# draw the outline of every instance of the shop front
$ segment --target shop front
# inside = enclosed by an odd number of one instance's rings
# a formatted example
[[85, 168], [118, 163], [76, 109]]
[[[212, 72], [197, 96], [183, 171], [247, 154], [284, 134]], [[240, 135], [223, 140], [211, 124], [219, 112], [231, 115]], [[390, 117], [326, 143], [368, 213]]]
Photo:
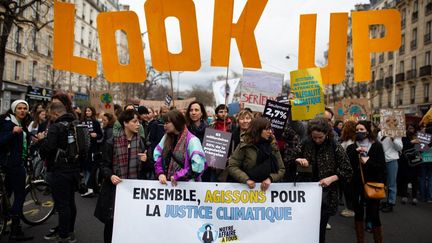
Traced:
[[27, 92], [26, 95], [26, 99], [30, 106], [31, 107], [32, 107], [37, 104], [41, 104], [45, 107], [47, 106], [48, 102], [50, 102], [53, 95], [53, 90], [48, 88], [44, 88], [33, 86], [28, 86]]
[[1, 90], [0, 109], [0, 113], [4, 113], [11, 108], [10, 107], [10, 106], [13, 101], [20, 99], [25, 99], [25, 96], [27, 92], [27, 86], [25, 85], [7, 81], [3, 81], [2, 84]]

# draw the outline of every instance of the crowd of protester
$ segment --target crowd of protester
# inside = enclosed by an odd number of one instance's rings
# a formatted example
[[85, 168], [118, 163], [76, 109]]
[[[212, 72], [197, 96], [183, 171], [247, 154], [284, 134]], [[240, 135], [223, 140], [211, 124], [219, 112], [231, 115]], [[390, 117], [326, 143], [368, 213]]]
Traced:
[[[9, 193], [14, 195], [14, 201], [10, 212], [12, 221], [10, 240], [30, 240], [34, 238], [22, 232], [19, 216], [23, 209], [25, 181], [25, 161], [30, 156], [40, 156], [45, 162], [45, 179], [52, 187], [55, 206], [59, 218], [58, 223], [45, 235], [45, 239], [61, 242], [76, 242], [74, 227], [77, 210], [75, 203], [75, 193], [79, 188], [82, 198], [98, 196], [95, 217], [105, 224], [103, 236], [106, 243], [112, 240], [115, 186], [125, 179], [138, 179], [157, 180], [161, 183], [176, 186], [178, 181], [209, 182], [236, 182], [245, 184], [250, 189], [258, 187], [265, 192], [275, 182], [318, 182], [323, 188], [319, 242], [325, 242], [325, 232], [332, 227], [328, 223], [330, 217], [336, 215], [339, 205], [345, 205], [340, 215], [353, 218], [357, 242], [365, 242], [364, 231], [372, 232], [375, 243], [383, 242], [383, 230], [380, 219], [380, 212], [392, 212], [396, 204], [396, 196], [401, 195], [401, 203], [415, 205], [420, 201], [432, 202], [432, 166], [427, 164], [410, 167], [402, 153], [418, 144], [417, 131], [432, 133], [432, 124], [421, 127], [408, 123], [406, 137], [385, 137], [370, 121], [335, 121], [333, 111], [327, 107], [323, 115], [307, 122], [293, 121], [288, 122], [280, 139], [275, 138], [269, 121], [246, 107], [235, 114], [230, 114], [227, 105], [219, 104], [214, 111], [215, 117], [208, 116], [204, 105], [198, 101], [192, 102], [183, 112], [163, 105], [158, 109], [130, 104], [123, 107], [116, 105], [113, 113], [97, 113], [93, 107], [74, 108], [68, 94], [56, 93], [48, 106], [35, 105], [31, 111], [27, 102], [23, 100], [13, 102], [9, 111], [0, 117], [0, 128], [1, 164], [6, 175], [5, 182]], [[86, 126], [90, 140], [89, 154], [79, 161], [79, 166], [67, 167], [55, 166], [59, 149], [67, 149], [69, 137], [64, 125], [75, 121]], [[202, 144], [206, 128], [233, 133], [225, 170], [208, 167]], [[386, 183], [387, 199], [383, 201], [365, 198], [361, 172], [366, 180]]]

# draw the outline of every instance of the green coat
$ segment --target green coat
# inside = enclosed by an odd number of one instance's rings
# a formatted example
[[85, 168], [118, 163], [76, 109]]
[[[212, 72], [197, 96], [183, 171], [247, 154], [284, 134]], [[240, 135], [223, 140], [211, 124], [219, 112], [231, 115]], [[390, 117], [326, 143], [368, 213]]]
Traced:
[[[245, 171], [247, 171], [256, 166], [256, 162], [258, 153], [258, 149], [255, 145], [241, 142], [229, 159], [228, 167], [228, 171], [230, 175], [237, 181], [241, 183], [245, 183], [249, 178]], [[272, 154], [276, 157], [279, 169], [277, 173], [271, 173], [269, 177], [271, 177], [272, 182], [276, 182], [281, 181], [285, 173], [285, 168], [278, 148], [276, 144], [272, 144]]]

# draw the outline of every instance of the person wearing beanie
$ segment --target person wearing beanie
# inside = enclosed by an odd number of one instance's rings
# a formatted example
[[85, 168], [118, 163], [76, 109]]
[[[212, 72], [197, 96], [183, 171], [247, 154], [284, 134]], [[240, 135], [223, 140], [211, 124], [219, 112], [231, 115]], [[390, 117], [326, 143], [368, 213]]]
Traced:
[[5, 178], [5, 182], [6, 190], [12, 192], [14, 195], [14, 200], [10, 212], [12, 220], [11, 227], [11, 232], [9, 238], [11, 240], [23, 241], [32, 240], [32, 236], [25, 235], [20, 226], [20, 216], [23, 211], [23, 206], [25, 199], [25, 187], [26, 171], [24, 166], [28, 153], [28, 146], [30, 143], [30, 135], [24, 122], [25, 117], [28, 115], [29, 104], [24, 100], [16, 100], [11, 105], [11, 109], [0, 117], [0, 162], [6, 175]]

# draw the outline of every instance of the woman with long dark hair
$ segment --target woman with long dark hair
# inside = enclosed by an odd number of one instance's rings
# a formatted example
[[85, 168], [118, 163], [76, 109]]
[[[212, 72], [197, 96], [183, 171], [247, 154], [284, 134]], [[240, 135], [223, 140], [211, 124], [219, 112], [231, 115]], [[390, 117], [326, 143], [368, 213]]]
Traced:
[[112, 140], [113, 138], [113, 128], [115, 121], [116, 123], [116, 118], [113, 114], [109, 113], [104, 113], [102, 117], [103, 131], [104, 135], [103, 142], [104, 143], [109, 140]]
[[85, 183], [88, 189], [87, 192], [81, 195], [83, 197], [89, 197], [93, 196], [93, 193], [96, 186], [96, 175], [97, 165], [94, 158], [98, 155], [99, 151], [99, 146], [102, 141], [103, 137], [103, 133], [99, 123], [96, 118], [96, 112], [94, 107], [89, 106], [84, 109], [84, 115], [82, 120], [82, 124], [87, 125], [90, 136], [90, 146], [89, 153], [86, 160], [83, 164], [82, 167], [84, 171], [84, 177]]
[[205, 108], [203, 104], [197, 101], [192, 101], [189, 105], [186, 111], [186, 115], [185, 115], [187, 127], [189, 131], [197, 137], [201, 142], [202, 144], [204, 137], [205, 129], [209, 126], [207, 122], [207, 114], [205, 110]]
[[323, 195], [321, 209], [320, 234], [320, 243], [325, 243], [325, 238], [326, 226], [330, 217], [336, 214], [338, 203], [338, 194], [336, 181], [350, 181], [352, 174], [352, 170], [346, 153], [342, 146], [334, 140], [333, 129], [325, 118], [317, 118], [308, 122], [308, 138], [300, 145], [296, 160], [298, 176], [296, 181], [311, 182], [318, 182], [323, 188]]
[[238, 182], [247, 184], [250, 189], [255, 188], [255, 183], [261, 183], [260, 187], [262, 191], [266, 191], [272, 183], [280, 181], [283, 177], [285, 172], [285, 168], [278, 148], [275, 142], [271, 128], [271, 124], [266, 118], [256, 118], [251, 122], [249, 127], [244, 136], [244, 141], [240, 143], [240, 144], [231, 156], [229, 160], [228, 167], [229, 174]]
[[168, 179], [174, 186], [179, 181], [200, 180], [200, 174], [204, 171], [206, 164], [205, 155], [201, 144], [198, 138], [189, 131], [186, 126], [186, 121], [182, 113], [177, 110], [172, 110], [161, 116], [164, 123], [165, 134], [157, 146], [154, 152], [155, 169], [155, 173], [160, 183], [166, 184]]
[[353, 177], [352, 181], [353, 187], [353, 200], [355, 216], [355, 227], [357, 242], [361, 243], [365, 243], [364, 234], [364, 212], [366, 206], [366, 218], [372, 225], [372, 230], [375, 243], [382, 243], [383, 241], [382, 228], [379, 215], [380, 200], [365, 198], [364, 187], [361, 172], [361, 168], [364, 176], [364, 181], [379, 182], [385, 183], [385, 172], [386, 168], [384, 151], [380, 142], [378, 142], [372, 132], [370, 122], [364, 121], [359, 121], [356, 126], [356, 142], [353, 144], [347, 147], [347, 153], [353, 169]]

